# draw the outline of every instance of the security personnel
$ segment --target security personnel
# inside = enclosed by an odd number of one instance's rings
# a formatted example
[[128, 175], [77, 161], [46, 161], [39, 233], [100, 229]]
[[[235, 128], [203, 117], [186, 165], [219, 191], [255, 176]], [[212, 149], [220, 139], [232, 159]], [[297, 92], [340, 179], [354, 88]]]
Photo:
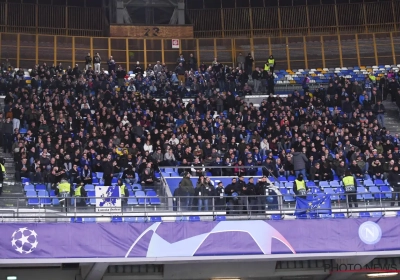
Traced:
[[293, 190], [295, 194], [301, 198], [303, 198], [305, 199], [309, 190], [309, 189], [306, 185], [306, 183], [303, 178], [303, 174], [299, 174], [297, 179], [294, 181], [293, 186]]
[[125, 197], [129, 197], [129, 193], [127, 187], [123, 183], [121, 179], [118, 179], [117, 184], [119, 186], [120, 190], [120, 196], [122, 199], [122, 203], [125, 203], [126, 201]]
[[275, 65], [275, 60], [273, 56], [274, 55], [270, 55], [269, 59], [268, 57], [268, 63], [270, 68], [269, 72], [270, 70], [273, 74], [274, 71]]
[[345, 173], [345, 177], [342, 179], [343, 185], [344, 190], [348, 197], [348, 205], [351, 209], [353, 202], [355, 205], [355, 207], [358, 207], [357, 198], [357, 183], [355, 179], [352, 175], [350, 170], [347, 170]]
[[71, 185], [64, 177], [60, 182], [57, 187], [58, 189], [59, 195], [62, 197], [69, 197], [71, 192]]
[[59, 196], [63, 198], [64, 199], [60, 199], [60, 204], [61, 202], [64, 206], [67, 213], [68, 211], [69, 198], [71, 193], [71, 185], [64, 177], [60, 182], [57, 187], [58, 189]]
[[76, 200], [76, 205], [79, 206], [86, 206], [86, 203], [84, 197], [88, 196], [87, 195], [86, 192], [84, 188], [84, 183], [82, 182], [80, 182], [75, 188], [74, 192], [74, 196]]
[[268, 63], [267, 62], [264, 66], [264, 70], [265, 72], [269, 72], [270, 71], [270, 67]]
[[376, 83], [376, 77], [372, 74], [374, 73], [369, 73], [369, 78], [375, 87]]

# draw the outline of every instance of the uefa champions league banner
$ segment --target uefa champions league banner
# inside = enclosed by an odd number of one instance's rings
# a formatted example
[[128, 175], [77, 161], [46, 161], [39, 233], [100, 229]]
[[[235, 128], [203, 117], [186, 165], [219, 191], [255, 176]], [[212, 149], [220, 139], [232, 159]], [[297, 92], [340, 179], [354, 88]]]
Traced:
[[96, 212], [120, 212], [121, 210], [120, 188], [117, 186], [96, 186], [95, 188], [96, 204]]
[[119, 223], [102, 223], [80, 224], [72, 223], [0, 224], [0, 259], [39, 258], [43, 259], [58, 258], [137, 258], [142, 257], [157, 258], [234, 255], [260, 255], [283, 254], [289, 255], [307, 253], [331, 253], [366, 252], [396, 250], [400, 250], [400, 218], [382, 218], [377, 219], [306, 220], [276, 221], [264, 221], [260, 220], [246, 221], [195, 222]]

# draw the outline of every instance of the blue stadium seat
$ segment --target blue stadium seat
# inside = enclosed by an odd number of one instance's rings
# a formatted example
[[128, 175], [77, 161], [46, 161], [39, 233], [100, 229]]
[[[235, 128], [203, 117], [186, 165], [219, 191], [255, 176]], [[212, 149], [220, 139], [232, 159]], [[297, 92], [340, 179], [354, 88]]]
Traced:
[[138, 205], [138, 203], [137, 199], [133, 197], [129, 197], [127, 201], [127, 205]]
[[332, 181], [329, 183], [331, 187], [340, 187], [340, 185], [338, 181]]
[[151, 205], [160, 205], [161, 203], [161, 201], [159, 197], [153, 197], [149, 198], [149, 201]]
[[345, 214], [343, 213], [334, 213], [333, 217], [336, 219], [341, 219], [346, 218]]
[[316, 186], [315, 182], [311, 181], [309, 181], [306, 183], [307, 187], [315, 187]]
[[270, 219], [273, 220], [282, 220], [283, 216], [279, 214], [274, 214], [270, 216]]
[[28, 197], [37, 197], [37, 195], [36, 191], [27, 191], [26, 196], [26, 197], [30, 198]]
[[30, 179], [28, 178], [23, 177], [21, 178], [22, 184], [25, 184], [30, 182]]
[[368, 180], [364, 180], [363, 185], [368, 187], [369, 186], [373, 186], [376, 184], [370, 179], [366, 179]]
[[39, 190], [37, 194], [38, 197], [49, 197], [49, 195], [47, 191], [48, 190]]
[[386, 185], [384, 181], [380, 179], [376, 179], [374, 182], [376, 186], [381, 186]]
[[118, 180], [118, 178], [113, 177], [111, 181], [112, 186], [113, 184], [117, 184]]
[[145, 192], [143, 191], [136, 191], [135, 194], [136, 199], [137, 198], [139, 206], [140, 205], [142, 205], [149, 204], [146, 198]]
[[218, 221], [226, 221], [226, 216], [215, 216], [215, 220]]
[[51, 198], [52, 202], [51, 202], [53, 206], [59, 206], [60, 204], [60, 202], [58, 198]]
[[360, 218], [367, 218], [371, 217], [371, 216], [370, 212], [360, 212], [359, 215]]
[[375, 217], [379, 218], [383, 216], [383, 213], [381, 212], [371, 212], [371, 217]]
[[327, 181], [320, 181], [319, 184], [319, 186], [325, 188], [329, 188], [330, 186], [329, 182]]
[[96, 205], [96, 203], [95, 192], [93, 191], [89, 191], [88, 193], [87, 191], [87, 196], [89, 199], [89, 204], [92, 205]]
[[88, 185], [84, 185], [86, 186], [84, 187], [87, 192], [90, 191], [95, 191], [95, 186], [91, 184], [86, 184]]
[[37, 184], [35, 188], [37, 190], [35, 191], [43, 190], [47, 190], [46, 186], [43, 184]]
[[124, 222], [133, 223], [137, 221], [137, 218], [135, 217], [123, 217], [123, 220]]
[[190, 222], [199, 222], [200, 221], [200, 217], [198, 216], [190, 216], [189, 219]]
[[153, 191], [147, 191], [146, 194], [147, 197], [157, 197], [157, 193], [156, 192], [152, 190]]
[[333, 215], [331, 214], [319, 214], [319, 217], [323, 219], [332, 218], [333, 218]]
[[143, 223], [147, 221], [147, 218], [145, 217], [137, 217], [136, 220], [136, 222]]
[[386, 198], [385, 194], [381, 192], [381, 190], [376, 186], [371, 186], [369, 189], [369, 190], [375, 199], [382, 199]]
[[308, 219], [309, 218], [307, 214], [308, 213], [304, 213], [302, 214], [298, 214], [296, 215], [296, 219]]
[[152, 215], [150, 218], [150, 222], [162, 222], [162, 218], [157, 216], [153, 217]]
[[26, 192], [31, 191], [35, 191], [35, 189], [34, 185], [28, 184], [29, 185], [24, 185], [24, 191]]
[[85, 223], [95, 223], [96, 222], [96, 218], [90, 217], [84, 217], [86, 218], [82, 218], [82, 221]]
[[104, 174], [103, 172], [96, 172], [97, 177], [98, 179], [102, 179]]
[[290, 182], [294, 182], [296, 179], [296, 177], [291, 175], [289, 176], [288, 176], [287, 180]]
[[380, 189], [383, 194], [384, 192], [385, 198], [390, 199], [392, 198], [392, 194], [391, 189], [389, 186], [385, 185], [386, 186], [381, 186]]
[[56, 195], [55, 190], [51, 189], [50, 192], [49, 196], [52, 197], [56, 197]]
[[268, 177], [268, 178], [271, 183], [276, 182], [276, 179], [273, 177], [272, 176]]
[[92, 178], [92, 184], [99, 184], [99, 179], [97, 178]]
[[111, 223], [112, 222], [116, 223], [123, 222], [123, 218], [119, 216], [116, 216], [112, 217]]
[[133, 184], [132, 186], [132, 190], [142, 190], [142, 186], [139, 184]]
[[31, 206], [38, 206], [40, 204], [39, 199], [40, 198], [28, 198], [28, 205]]
[[41, 190], [37, 192], [39, 193], [38, 194], [39, 200], [41, 205], [48, 206], [49, 206], [53, 203], [50, 202], [52, 202], [47, 191], [45, 190]]
[[83, 222], [83, 218], [79, 217], [72, 217], [71, 219], [71, 223], [82, 223]]

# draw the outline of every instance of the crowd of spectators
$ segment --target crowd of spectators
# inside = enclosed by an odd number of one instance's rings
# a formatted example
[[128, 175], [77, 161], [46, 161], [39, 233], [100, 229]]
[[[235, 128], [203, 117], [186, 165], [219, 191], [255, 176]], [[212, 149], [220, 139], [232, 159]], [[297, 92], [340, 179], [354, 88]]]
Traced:
[[[236, 59], [239, 63], [234, 67], [223, 65], [215, 58], [211, 65], [199, 64], [193, 54], [188, 58], [178, 57], [176, 69], [169, 69], [162, 64], [143, 66], [138, 62], [131, 75], [111, 58], [107, 61], [108, 71], [100, 67], [101, 58], [92, 59], [88, 53], [85, 65], [64, 68], [62, 64], [49, 66], [45, 63], [35, 66], [29, 74], [31, 78], [28, 84], [22, 69], [16, 71], [5, 61], [0, 78], [0, 93], [5, 95], [4, 111], [0, 116], [1, 144], [4, 152], [12, 152], [15, 160], [17, 178], [28, 177], [33, 182], [44, 182], [51, 188], [64, 177], [75, 183], [82, 182], [91, 183], [91, 172], [104, 172], [105, 185], [110, 184], [113, 177], [118, 176], [128, 181], [151, 185], [155, 184], [158, 166], [179, 166], [180, 174], [187, 171], [197, 176], [204, 175], [208, 166], [229, 166], [231, 169], [215, 168], [208, 170], [215, 176], [256, 176], [258, 167], [263, 166], [264, 175], [285, 176], [302, 174], [310, 180], [332, 180], [334, 176], [342, 177], [348, 168], [356, 178], [385, 178], [400, 161], [399, 136], [391, 134], [385, 127], [385, 108], [381, 101], [389, 92], [393, 102], [400, 103], [398, 83], [395, 76], [385, 76], [378, 80], [366, 76], [365, 82], [352, 82], [344, 77], [334, 76], [330, 83], [311, 92], [305, 83], [304, 90], [291, 92], [285, 97], [274, 96], [271, 84], [271, 71], [262, 71], [256, 67], [250, 54]], [[241, 96], [255, 90], [247, 83], [250, 78], [257, 91], [269, 91], [269, 96], [259, 104], [247, 103]], [[182, 98], [189, 91], [197, 96], [184, 104]], [[96, 72], [92, 67], [92, 62], [96, 62]], [[259, 79], [261, 84], [255, 84], [254, 79]]]

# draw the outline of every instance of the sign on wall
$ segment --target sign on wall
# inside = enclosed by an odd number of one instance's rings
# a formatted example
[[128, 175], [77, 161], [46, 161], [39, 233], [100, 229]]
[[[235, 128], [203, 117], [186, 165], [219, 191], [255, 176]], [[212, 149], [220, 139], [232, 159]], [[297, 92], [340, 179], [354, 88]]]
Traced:
[[121, 207], [120, 190], [118, 186], [98, 186], [95, 188], [96, 204], [96, 212], [121, 212]]
[[172, 49], [178, 49], [180, 48], [180, 44], [179, 39], [172, 39]]
[[110, 25], [110, 35], [113, 37], [129, 37], [136, 38], [134, 37], [143, 38], [193, 38], [193, 26], [184, 25], [180, 26], [179, 25], [171, 26], [136, 26], [114, 25]]

